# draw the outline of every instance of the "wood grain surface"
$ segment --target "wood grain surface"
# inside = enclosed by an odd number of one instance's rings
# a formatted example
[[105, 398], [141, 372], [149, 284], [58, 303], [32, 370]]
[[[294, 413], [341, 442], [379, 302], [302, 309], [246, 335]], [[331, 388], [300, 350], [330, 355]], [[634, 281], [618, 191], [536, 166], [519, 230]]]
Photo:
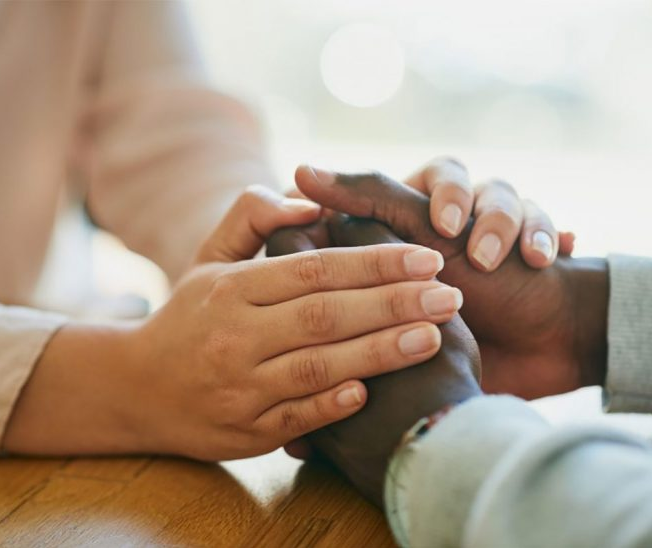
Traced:
[[159, 458], [38, 459], [10, 458], [0, 459], [0, 546], [104, 546], [285, 547], [390, 547], [394, 545], [382, 513], [362, 499], [337, 473], [324, 464], [303, 464], [278, 451], [263, 457], [219, 464], [204, 464], [181, 459]]

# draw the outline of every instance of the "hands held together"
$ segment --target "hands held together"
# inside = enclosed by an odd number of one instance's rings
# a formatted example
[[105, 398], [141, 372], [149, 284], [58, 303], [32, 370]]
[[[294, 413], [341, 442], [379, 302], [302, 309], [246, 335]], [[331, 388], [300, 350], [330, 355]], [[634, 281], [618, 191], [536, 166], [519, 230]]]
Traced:
[[[480, 355], [483, 368], [482, 389], [538, 397], [601, 382], [604, 376], [606, 288], [606, 268], [603, 261], [554, 260], [573, 251], [573, 236], [556, 232], [546, 215], [531, 203], [521, 201], [510, 186], [497, 180], [472, 189], [463, 165], [446, 159], [433, 162], [402, 184], [378, 174], [342, 175], [302, 167], [295, 176], [300, 191], [311, 200], [285, 198], [262, 187], [252, 187], [244, 194], [198, 252], [196, 263], [178, 283], [166, 305], [142, 323], [116, 326], [65, 325], [51, 340], [15, 407], [3, 441], [6, 451], [35, 454], [173, 453], [211, 461], [263, 454], [309, 433], [310, 444], [333, 460], [365, 494], [379, 503], [382, 480], [389, 455], [405, 430], [421, 417], [480, 393]], [[253, 258], [266, 241], [269, 258]]]
[[[463, 290], [466, 305], [452, 321], [440, 327], [444, 341], [437, 355], [417, 367], [367, 380], [369, 399], [364, 410], [352, 417], [311, 434], [309, 442], [336, 463], [362, 492], [379, 504], [384, 473], [390, 454], [402, 435], [417, 419], [480, 393], [478, 344], [483, 364], [483, 389], [492, 392], [507, 392], [531, 398], [558, 393], [601, 382], [604, 377], [607, 285], [605, 261], [560, 259], [552, 267], [540, 270], [554, 260], [557, 250], [557, 234], [547, 217], [530, 203], [520, 204], [512, 188], [501, 182], [488, 183], [476, 191], [475, 219], [468, 221], [463, 207], [460, 235], [449, 240], [434, 229], [447, 206], [435, 204], [433, 196], [452, 195], [456, 205], [460, 199], [460, 185], [449, 179], [445, 184], [436, 178], [424, 188], [433, 192], [431, 197], [377, 174], [353, 176], [299, 168], [296, 182], [305, 195], [328, 207], [351, 215], [333, 214], [326, 224], [333, 245], [363, 245], [407, 241], [442, 251], [447, 265], [438, 278]], [[295, 227], [279, 231], [268, 243], [268, 251], [282, 253], [325, 241], [314, 236], [320, 231], [314, 224], [298, 235]], [[488, 239], [501, 240], [494, 260], [489, 262], [494, 272], [487, 275], [482, 242]], [[572, 235], [562, 233], [559, 246], [565, 255], [572, 251]], [[436, 164], [410, 180], [424, 180], [427, 173], [448, 173]], [[295, 455], [306, 451], [295, 443], [289, 449]], [[549, 236], [553, 248], [539, 245]], [[520, 239], [519, 250], [512, 250], [515, 240]], [[455, 163], [453, 173], [460, 173], [461, 167]]]

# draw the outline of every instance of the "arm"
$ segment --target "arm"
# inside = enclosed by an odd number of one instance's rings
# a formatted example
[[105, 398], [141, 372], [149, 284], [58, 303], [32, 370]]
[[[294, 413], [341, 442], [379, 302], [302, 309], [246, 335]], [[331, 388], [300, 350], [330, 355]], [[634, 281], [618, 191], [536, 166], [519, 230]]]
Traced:
[[[422, 439], [402, 449], [392, 461], [388, 472], [385, 495], [388, 515], [399, 541], [405, 545], [467, 546], [648, 545], [652, 536], [649, 524], [652, 467], [649, 447], [638, 440], [606, 429], [564, 429], [554, 432], [520, 399], [473, 398], [450, 413]], [[443, 274], [465, 288], [467, 304], [461, 313], [475, 322], [486, 346], [482, 354], [506, 372], [505, 378], [514, 376], [507, 363], [510, 358], [521, 371], [529, 360], [536, 368], [518, 380], [529, 390], [541, 389], [536, 385], [552, 373], [552, 386], [564, 386], [555, 378], [556, 356], [544, 354], [552, 343], [566, 346], [564, 353], [572, 362], [564, 371], [576, 385], [604, 384], [607, 355], [607, 304], [610, 300], [609, 336], [636, 366], [627, 387], [620, 386], [620, 396], [630, 398], [630, 405], [649, 405], [649, 328], [650, 309], [647, 305], [650, 261], [612, 258], [611, 297], [605, 259], [560, 260], [553, 268], [537, 273], [526, 269], [512, 253], [499, 274], [483, 279], [455, 259], [466, 240], [440, 242], [427, 220], [427, 205], [423, 198], [377, 176], [340, 178], [318, 188], [309, 179], [297, 181], [304, 192], [327, 206], [382, 220], [407, 239], [442, 249], [449, 261]], [[385, 418], [367, 415], [357, 433], [384, 423], [402, 406], [385, 408]], [[343, 221], [333, 228], [336, 236], [342, 228], [355, 241], [357, 220], [339, 216]], [[533, 353], [542, 331], [552, 328], [558, 335]], [[413, 396], [420, 387], [394, 384], [393, 390], [407, 398]], [[510, 303], [505, 315], [492, 297], [503, 293]], [[355, 430], [333, 443], [354, 445], [358, 443]], [[609, 371], [616, 371], [613, 343], [609, 350]], [[512, 339], [500, 337], [500, 329], [518, 335]], [[530, 353], [513, 353], [524, 341]], [[364, 413], [342, 424], [364, 420]], [[500, 327], [492, 328], [496, 317], [500, 318]], [[429, 401], [437, 401], [433, 388]], [[468, 296], [475, 289], [477, 300]], [[356, 472], [355, 461], [348, 469]], [[623, 380], [624, 368], [617, 377]]]
[[652, 448], [641, 439], [608, 428], [592, 427], [573, 427], [553, 429], [521, 400], [505, 396], [475, 398], [453, 410], [426, 434], [397, 454], [392, 469], [396, 482], [388, 482], [388, 500], [398, 502], [387, 509], [394, 530], [401, 544], [415, 546], [500, 546], [506, 548], [526, 546], [648, 546], [652, 540], [652, 525], [649, 519], [652, 508]]
[[[433, 358], [410, 368], [370, 378], [366, 382], [368, 401], [364, 409], [355, 416], [310, 434], [308, 438], [311, 445], [335, 464], [363, 494], [378, 506], [382, 505], [383, 480], [390, 456], [405, 430], [421, 417], [429, 415], [444, 406], [464, 401], [481, 393], [478, 383], [480, 364], [477, 346], [473, 337], [458, 314], [440, 327], [442, 336], [441, 349]], [[336, 245], [355, 246], [402, 242], [388, 228], [376, 222], [336, 215], [330, 219], [329, 231]], [[278, 255], [293, 253], [310, 245], [310, 239], [302, 229], [288, 228], [276, 232], [268, 242], [267, 254]], [[356, 363], [347, 360], [347, 366], [352, 367]], [[394, 306], [400, 308], [401, 302]]]
[[[403, 545], [479, 546], [647, 546], [651, 541], [652, 450], [638, 438], [606, 428], [552, 428], [522, 401], [505, 397], [483, 397], [461, 405], [412, 446], [403, 448], [393, 459], [386, 487], [387, 513], [396, 536]], [[609, 375], [621, 381], [613, 388], [607, 380], [607, 393], [628, 410], [642, 410], [650, 403], [649, 387], [651, 355], [645, 353], [649, 344], [640, 327], [649, 326], [650, 308], [646, 306], [651, 260], [611, 257], [609, 278], [605, 260], [585, 259], [564, 262], [580, 310], [579, 359], [588, 384], [604, 384], [607, 361], [607, 317], [609, 313]]]
[[[366, 389], [359, 379], [390, 372], [421, 362], [437, 353], [441, 338], [434, 324], [447, 321], [456, 312], [455, 290], [431, 279], [442, 266], [441, 254], [409, 244], [311, 252], [283, 258], [250, 260], [266, 236], [281, 226], [302, 225], [317, 220], [321, 208], [308, 201], [287, 199], [263, 187], [253, 187], [240, 198], [202, 248], [193, 267], [181, 278], [168, 302], [150, 318], [131, 324], [107, 325], [68, 324], [51, 337], [15, 403], [4, 434], [3, 447], [10, 452], [41, 455], [136, 453], [167, 453], [208, 460], [240, 458], [268, 452], [303, 434], [357, 412], [366, 403]], [[18, 357], [7, 363], [7, 374], [13, 366], [21, 368], [23, 381], [32, 363], [23, 364]], [[362, 357], [354, 367], [347, 367], [342, 357], [353, 353]]]
[[[462, 289], [466, 303], [461, 314], [479, 344], [483, 365], [483, 389], [490, 393], [510, 393], [529, 399], [565, 392], [600, 382], [605, 376], [593, 370], [594, 360], [604, 370], [606, 319], [608, 292], [606, 262], [602, 259], [580, 259], [560, 258], [550, 267], [540, 270], [530, 268], [516, 248], [512, 249], [498, 269], [490, 273], [481, 272], [472, 266], [465, 253], [476, 229], [475, 219], [471, 218], [457, 238], [444, 238], [433, 229], [430, 217], [431, 202], [427, 196], [379, 174], [343, 175], [301, 168], [296, 173], [297, 185], [307, 196], [326, 207], [360, 217], [372, 218], [385, 224], [402, 239], [441, 251], [446, 260], [446, 267], [440, 275], [441, 280]], [[499, 215], [492, 222], [501, 223]], [[594, 309], [603, 314], [590, 314]], [[490, 222], [484, 224], [484, 230], [488, 229]]]
[[87, 202], [90, 213], [98, 224], [123, 239], [127, 246], [155, 261], [174, 280], [187, 269], [196, 250], [244, 188], [250, 184], [274, 184], [258, 122], [243, 104], [214, 90], [196, 50], [183, 5], [179, 2], [115, 2], [108, 5], [98, 32], [103, 42], [89, 81], [91, 99], [84, 115], [85, 141], [80, 162], [90, 186]]

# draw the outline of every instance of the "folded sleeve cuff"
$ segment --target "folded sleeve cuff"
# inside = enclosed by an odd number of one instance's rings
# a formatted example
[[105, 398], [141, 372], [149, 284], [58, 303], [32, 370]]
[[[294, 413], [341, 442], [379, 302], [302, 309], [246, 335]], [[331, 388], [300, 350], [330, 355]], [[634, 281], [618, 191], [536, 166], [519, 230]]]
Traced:
[[26, 308], [0, 305], [0, 442], [3, 438], [6, 426], [14, 406], [24, 385], [28, 379], [44, 348], [52, 336], [66, 321], [65, 317], [57, 314], [47, 313]]
[[613, 255], [609, 257], [610, 279], [610, 293], [608, 323], [608, 356], [606, 386], [602, 396], [605, 410], [612, 412], [627, 412], [648, 413], [652, 412], [652, 259]]
[[469, 400], [449, 413], [425, 435], [398, 451], [390, 463], [385, 493], [386, 509], [392, 529], [399, 543], [404, 546], [459, 546], [462, 538], [464, 526], [474, 500], [484, 481], [506, 452], [518, 444], [525, 443], [548, 430], [549, 426], [542, 417], [521, 400], [510, 396], [483, 396]]

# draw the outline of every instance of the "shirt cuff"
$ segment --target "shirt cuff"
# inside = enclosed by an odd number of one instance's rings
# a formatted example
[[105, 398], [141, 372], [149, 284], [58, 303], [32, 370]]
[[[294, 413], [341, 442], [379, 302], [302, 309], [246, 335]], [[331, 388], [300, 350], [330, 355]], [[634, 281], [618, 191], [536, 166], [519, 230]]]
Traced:
[[455, 408], [423, 436], [398, 450], [392, 459], [386, 480], [385, 503], [388, 520], [398, 543], [402, 546], [459, 546], [462, 540], [464, 526], [475, 498], [484, 481], [506, 452], [518, 444], [525, 443], [546, 432], [549, 427], [542, 417], [521, 400], [510, 396], [482, 396], [470, 400]]
[[603, 394], [604, 409], [610, 412], [627, 412], [648, 413], [652, 412], [652, 259], [613, 255], [609, 257], [610, 279], [610, 294], [608, 324], [608, 355], [606, 385]]
[[43, 312], [26, 308], [0, 305], [0, 442], [2, 441], [9, 418], [22, 389], [51, 337], [66, 321], [66, 317], [56, 314]]

